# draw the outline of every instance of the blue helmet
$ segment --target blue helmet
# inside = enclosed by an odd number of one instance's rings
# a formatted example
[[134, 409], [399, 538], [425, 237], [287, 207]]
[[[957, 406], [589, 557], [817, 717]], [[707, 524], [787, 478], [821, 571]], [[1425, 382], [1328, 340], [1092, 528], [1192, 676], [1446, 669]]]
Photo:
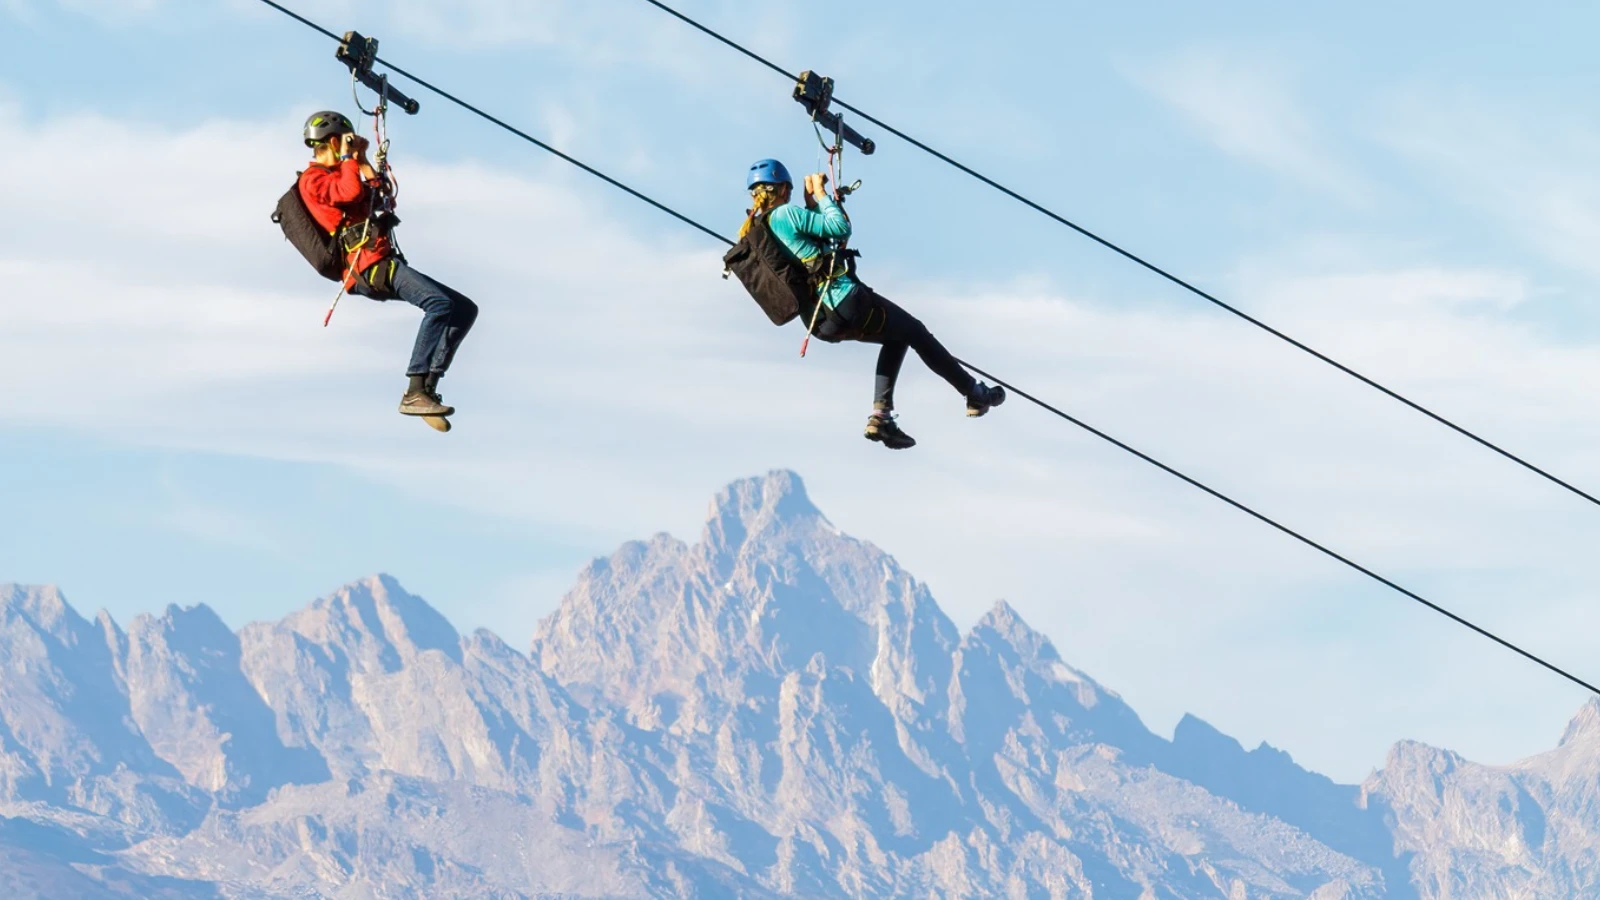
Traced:
[[776, 159], [764, 159], [752, 165], [748, 174], [747, 189], [752, 189], [761, 184], [788, 184], [792, 186], [793, 180], [785, 166]]

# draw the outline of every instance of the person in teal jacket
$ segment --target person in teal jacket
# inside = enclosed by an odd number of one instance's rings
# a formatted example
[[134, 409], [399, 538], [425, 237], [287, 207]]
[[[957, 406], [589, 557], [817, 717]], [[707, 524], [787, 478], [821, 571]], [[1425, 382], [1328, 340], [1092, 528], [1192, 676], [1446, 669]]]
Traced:
[[831, 253], [835, 262], [819, 277], [818, 296], [820, 304], [814, 335], [827, 342], [853, 341], [881, 345], [877, 362], [872, 412], [864, 436], [894, 450], [915, 447], [915, 440], [900, 428], [894, 416], [894, 391], [908, 349], [915, 350], [926, 366], [953, 386], [965, 399], [967, 416], [979, 417], [1005, 401], [1005, 389], [976, 380], [918, 319], [858, 281], [841, 251], [853, 232], [850, 220], [828, 188], [825, 174], [810, 175], [804, 181], [804, 206], [792, 204], [793, 180], [781, 162], [769, 159], [752, 165], [747, 180], [753, 203], [740, 237], [760, 219], [787, 250], [810, 267]]

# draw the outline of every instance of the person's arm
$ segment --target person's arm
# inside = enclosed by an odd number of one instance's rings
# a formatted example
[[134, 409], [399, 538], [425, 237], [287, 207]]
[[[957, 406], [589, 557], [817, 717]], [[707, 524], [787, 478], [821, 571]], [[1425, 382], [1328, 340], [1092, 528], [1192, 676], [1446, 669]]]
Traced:
[[362, 198], [367, 187], [363, 180], [360, 163], [354, 157], [341, 160], [332, 172], [313, 168], [306, 174], [304, 182], [308, 200], [331, 206], [354, 203]]
[[850, 237], [852, 233], [851, 223], [840, 206], [832, 198], [825, 195], [816, 197], [817, 210], [813, 210], [791, 205], [783, 209], [799, 234], [818, 240], [842, 240]]
[[360, 178], [366, 183], [371, 184], [376, 183], [379, 177], [374, 166], [370, 162], [367, 156], [369, 141], [365, 138], [355, 134], [349, 134], [342, 137], [342, 159], [346, 157], [352, 157], [359, 165]]

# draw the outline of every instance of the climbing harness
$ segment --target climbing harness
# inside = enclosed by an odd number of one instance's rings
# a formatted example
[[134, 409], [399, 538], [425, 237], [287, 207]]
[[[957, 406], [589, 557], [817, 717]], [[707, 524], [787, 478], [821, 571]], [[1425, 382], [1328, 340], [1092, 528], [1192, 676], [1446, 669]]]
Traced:
[[[387, 73], [374, 73], [371, 68], [377, 60], [379, 41], [351, 30], [345, 33], [334, 56], [350, 69], [353, 101], [361, 114], [372, 118], [373, 128], [374, 167], [378, 183], [370, 193], [367, 214], [360, 223], [340, 230], [340, 243], [349, 261], [337, 293], [324, 316], [323, 326], [327, 327], [348, 287], [360, 274], [357, 270], [361, 252], [376, 236], [388, 236], [396, 257], [403, 258], [392, 232], [401, 221], [395, 212], [399, 183], [389, 162], [390, 143], [387, 130], [387, 115], [391, 101], [411, 116], [420, 111], [420, 104], [389, 84]], [[377, 102], [370, 111], [362, 103], [358, 85], [367, 87], [377, 95]]]
[[[751, 215], [751, 226], [724, 257], [724, 278], [734, 274], [775, 325], [782, 325], [806, 313], [807, 329], [799, 353], [803, 359], [818, 325], [828, 313], [823, 297], [829, 285], [841, 276], [854, 274], [854, 260], [860, 254], [841, 243], [829, 247], [809, 262], [798, 260], [771, 235], [766, 212]], [[852, 129], [831, 108], [833, 80], [807, 71], [795, 85], [792, 97], [806, 108], [821, 147], [827, 154], [827, 177], [834, 200], [840, 204], [860, 187], [860, 180], [846, 186], [843, 180], [843, 159], [846, 143], [869, 155], [876, 145]]]

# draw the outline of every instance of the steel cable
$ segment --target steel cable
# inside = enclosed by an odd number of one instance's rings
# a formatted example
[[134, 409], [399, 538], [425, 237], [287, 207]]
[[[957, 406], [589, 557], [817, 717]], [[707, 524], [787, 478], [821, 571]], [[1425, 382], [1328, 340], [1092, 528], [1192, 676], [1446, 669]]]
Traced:
[[[834, 103], [935, 158], [1109, 250], [1383, 394], [1581, 498], [1600, 507], [1600, 498], [1413, 400], [1163, 268], [1086, 228], [857, 107], [835, 97]], [[659, 0], [643, 0], [651, 5], [767, 68], [793, 81], [799, 79], [797, 75]]]
[[[1600, 688], [1508, 640], [1437, 604], [1241, 502], [1219, 491], [972, 364], [961, 361], [964, 366], [1045, 410], [1306, 545], [1413, 601], [1592, 693], [1600, 695]], [[475, 106], [380, 58], [379, 62], [420, 86], [552, 154], [726, 245], [733, 246], [735, 241], [604, 173], [556, 149]], [[261, 1], [337, 42], [341, 37], [271, 0]]]

